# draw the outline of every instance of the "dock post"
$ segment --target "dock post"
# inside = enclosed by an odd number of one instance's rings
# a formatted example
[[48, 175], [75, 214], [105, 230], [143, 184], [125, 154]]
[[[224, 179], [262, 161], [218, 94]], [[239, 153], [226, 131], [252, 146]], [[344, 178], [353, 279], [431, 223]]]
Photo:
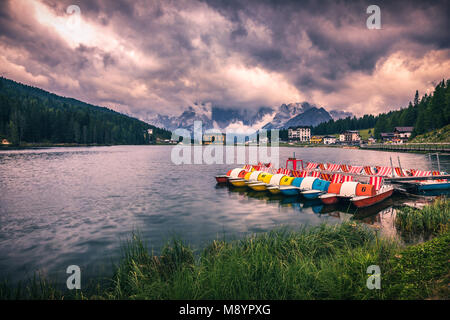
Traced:
[[391, 175], [393, 178], [394, 174], [394, 169], [392, 159], [392, 157], [390, 157], [391, 169], [392, 170]]
[[399, 167], [402, 173], [402, 168], [399, 156], [398, 157], [398, 161]]

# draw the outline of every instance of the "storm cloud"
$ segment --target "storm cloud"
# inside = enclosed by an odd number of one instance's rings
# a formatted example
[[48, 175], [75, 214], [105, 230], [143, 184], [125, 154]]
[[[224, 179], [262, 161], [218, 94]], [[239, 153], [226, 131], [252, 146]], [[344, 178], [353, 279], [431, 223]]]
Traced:
[[[380, 1], [376, 3], [381, 9], [381, 30], [370, 30], [366, 28], [367, 8], [371, 3], [363, 1], [208, 1], [180, 0], [175, 1], [41, 0], [0, 1], [0, 75], [62, 95], [104, 106], [142, 118], [155, 113], [174, 115], [196, 102], [233, 108], [255, 109], [262, 106], [276, 107], [284, 103], [307, 101], [332, 109], [350, 111], [358, 115], [381, 112], [405, 106], [412, 98], [416, 89], [422, 94], [431, 90], [438, 81], [450, 77], [450, 30], [447, 1]], [[66, 11], [72, 4], [81, 9], [79, 19]]]

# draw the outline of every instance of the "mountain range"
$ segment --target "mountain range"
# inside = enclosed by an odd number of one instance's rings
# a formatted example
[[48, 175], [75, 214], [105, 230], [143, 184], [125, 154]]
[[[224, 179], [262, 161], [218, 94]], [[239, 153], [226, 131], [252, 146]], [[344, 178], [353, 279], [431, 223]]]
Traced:
[[246, 109], [240, 109], [212, 106], [210, 104], [196, 103], [186, 109], [178, 116], [157, 115], [146, 120], [153, 125], [167, 129], [172, 131], [178, 128], [192, 130], [194, 121], [201, 121], [204, 130], [215, 128], [223, 130], [232, 128], [237, 130], [250, 128], [255, 130], [264, 129], [286, 129], [290, 127], [307, 126], [314, 126], [332, 119], [336, 120], [354, 115], [350, 112], [334, 110], [328, 111], [324, 108], [308, 102], [295, 103], [283, 104], [276, 109], [268, 107], [261, 107], [256, 110]]

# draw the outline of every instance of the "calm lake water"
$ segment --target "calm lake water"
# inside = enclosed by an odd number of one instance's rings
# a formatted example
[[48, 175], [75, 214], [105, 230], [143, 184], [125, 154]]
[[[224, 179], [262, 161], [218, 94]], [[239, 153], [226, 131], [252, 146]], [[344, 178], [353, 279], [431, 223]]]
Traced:
[[[282, 226], [297, 227], [303, 225], [315, 225], [323, 222], [336, 223], [354, 216], [369, 224], [382, 226], [385, 233], [394, 233], [392, 226], [393, 206], [405, 202], [418, 200], [397, 196], [373, 208], [355, 213], [352, 209], [337, 207], [324, 207], [318, 202], [302, 202], [297, 199], [285, 199], [216, 186], [214, 175], [222, 174], [238, 165], [174, 165], [171, 160], [172, 146], [115, 146], [111, 147], [57, 148], [30, 150], [0, 151], [0, 279], [8, 278], [15, 281], [31, 277], [35, 271], [64, 280], [66, 267], [73, 264], [81, 266], [83, 280], [92, 276], [111, 271], [111, 263], [119, 260], [121, 243], [128, 238], [133, 230], [139, 230], [143, 238], [156, 254], [167, 240], [175, 236], [181, 238], [196, 248], [201, 248], [210, 240], [218, 238], [232, 239]], [[309, 161], [378, 165], [391, 165], [388, 158], [392, 156], [395, 166], [399, 155], [403, 168], [436, 169], [435, 158], [431, 163], [427, 155], [330, 148], [280, 148], [280, 164], [284, 167], [285, 159], [295, 151], [297, 157]], [[448, 172], [450, 168], [450, 156], [440, 156], [441, 168]]]

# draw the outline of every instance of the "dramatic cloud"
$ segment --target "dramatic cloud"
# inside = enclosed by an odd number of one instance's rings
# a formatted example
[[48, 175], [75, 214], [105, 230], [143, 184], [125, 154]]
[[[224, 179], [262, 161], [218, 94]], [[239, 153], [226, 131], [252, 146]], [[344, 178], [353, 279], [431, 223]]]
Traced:
[[[382, 30], [370, 30], [366, 28], [368, 2], [340, 1], [209, 1], [179, 0], [175, 1], [41, 0], [0, 1], [0, 75], [66, 96], [109, 107], [145, 119], [150, 113], [177, 114], [183, 109], [198, 102], [224, 107], [253, 109], [263, 106], [277, 107], [281, 104], [306, 100], [333, 109], [352, 111], [356, 114], [377, 113], [406, 106], [417, 88], [422, 95], [441, 79], [450, 77], [450, 49], [448, 7], [447, 1], [424, 2], [420, 1], [380, 1]], [[82, 9], [79, 17], [66, 11], [74, 5]]]

